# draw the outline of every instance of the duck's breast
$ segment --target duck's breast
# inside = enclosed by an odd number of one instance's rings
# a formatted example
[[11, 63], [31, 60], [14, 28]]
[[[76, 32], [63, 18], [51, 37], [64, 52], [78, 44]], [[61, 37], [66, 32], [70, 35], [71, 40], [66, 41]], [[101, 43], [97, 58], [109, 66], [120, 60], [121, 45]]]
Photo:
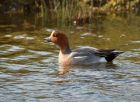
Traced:
[[62, 54], [60, 51], [59, 55], [59, 59], [58, 60], [60, 65], [70, 65], [72, 60], [71, 61], [71, 57], [70, 54]]

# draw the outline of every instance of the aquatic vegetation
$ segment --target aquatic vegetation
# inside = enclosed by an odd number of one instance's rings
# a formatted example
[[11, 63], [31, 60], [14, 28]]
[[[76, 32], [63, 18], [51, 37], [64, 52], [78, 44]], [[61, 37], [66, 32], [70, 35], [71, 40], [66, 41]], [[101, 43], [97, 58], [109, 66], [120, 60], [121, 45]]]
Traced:
[[106, 15], [125, 16], [126, 16], [132, 13], [139, 15], [140, 13], [140, 0], [13, 0], [7, 0], [5, 1], [1, 1], [0, 4], [0, 12], [3, 13], [7, 13], [11, 15], [14, 14], [21, 13], [19, 14], [24, 14], [25, 16], [32, 15], [36, 16], [38, 18], [43, 18], [43, 21], [46, 22], [55, 21], [56, 24], [67, 24], [72, 23], [76, 24], [91, 23], [98, 19], [99, 18], [105, 17]]

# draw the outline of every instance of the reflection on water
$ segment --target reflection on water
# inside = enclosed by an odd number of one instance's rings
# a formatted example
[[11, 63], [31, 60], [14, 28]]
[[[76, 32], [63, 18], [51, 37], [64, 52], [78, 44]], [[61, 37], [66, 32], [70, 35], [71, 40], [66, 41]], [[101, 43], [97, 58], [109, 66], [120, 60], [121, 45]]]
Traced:
[[[98, 29], [91, 25], [68, 27], [59, 27], [53, 26], [48, 28], [44, 28], [37, 30], [34, 28], [31, 30], [23, 28], [22, 30], [15, 25], [0, 25], [0, 84], [0, 102], [93, 102], [93, 100], [101, 102], [108, 102], [112, 101], [123, 102], [132, 102], [140, 100], [140, 55], [140, 23], [139, 25], [140, 18], [136, 17], [138, 18], [133, 19], [133, 22], [127, 22], [127, 20], [105, 20]], [[77, 66], [63, 67], [59, 66], [57, 61], [58, 55], [58, 47], [48, 44], [46, 44], [42, 39], [49, 35], [51, 31], [56, 28], [63, 31], [68, 33], [70, 40], [71, 47], [74, 48], [87, 45], [92, 46], [99, 48], [116, 48], [125, 51], [124, 53], [114, 60], [114, 63], [103, 63], [97, 64], [90, 66]], [[100, 24], [97, 25], [100, 26]]]

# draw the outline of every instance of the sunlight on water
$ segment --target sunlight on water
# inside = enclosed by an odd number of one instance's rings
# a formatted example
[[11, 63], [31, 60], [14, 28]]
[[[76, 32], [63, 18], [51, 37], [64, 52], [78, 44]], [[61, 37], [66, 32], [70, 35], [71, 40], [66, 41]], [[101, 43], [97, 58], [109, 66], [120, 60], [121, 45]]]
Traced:
[[[140, 98], [140, 34], [140, 27], [139, 23], [140, 19], [137, 18], [131, 22], [127, 22], [127, 20], [106, 20], [97, 26], [94, 25], [76, 26], [68, 28], [69, 27], [56, 27], [55, 25], [51, 27], [46, 27], [38, 30], [18, 29], [18, 26], [12, 25], [0, 25], [0, 29], [2, 29], [0, 32], [0, 102], [91, 102], [95, 101], [100, 102], [111, 102], [115, 101], [120, 102], [139, 102]], [[114, 63], [103, 63], [97, 64], [90, 66], [80, 66], [60, 67], [58, 64], [58, 47], [44, 42], [44, 38], [48, 36], [52, 30], [56, 28], [65, 32], [70, 39], [69, 40], [72, 48], [76, 48], [82, 46], [91, 46], [99, 48], [115, 48], [126, 52], [122, 54], [114, 60]]]

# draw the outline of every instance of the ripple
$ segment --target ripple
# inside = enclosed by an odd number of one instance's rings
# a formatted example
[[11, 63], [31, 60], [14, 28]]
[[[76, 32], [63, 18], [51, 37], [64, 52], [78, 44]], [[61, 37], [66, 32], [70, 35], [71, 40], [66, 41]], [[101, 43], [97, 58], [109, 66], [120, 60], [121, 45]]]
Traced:
[[13, 36], [9, 34], [8, 34], [3, 37], [10, 38]]
[[55, 30], [53, 29], [51, 29], [47, 28], [46, 30], [47, 32], [51, 32]]
[[29, 52], [39, 55], [43, 55], [44, 56], [45, 55], [49, 55], [53, 53], [49, 52], [43, 51], [38, 51], [28, 50]]
[[0, 66], [1, 67], [14, 70], [19, 70], [20, 69], [27, 68], [27, 65], [17, 64], [12, 64], [6, 63], [2, 63]]
[[83, 33], [85, 34], [81, 34], [81, 37], [93, 36], [96, 36], [96, 34], [88, 33]]
[[131, 41], [131, 43], [134, 43], [139, 44], [140, 42], [140, 41]]
[[140, 52], [140, 48], [136, 49], [132, 49], [132, 51], [135, 51]]
[[[2, 71], [0, 71], [0, 78], [3, 79], [12, 77], [12, 76], [8, 74], [2, 73]], [[2, 81], [1, 79], [0, 81]], [[4, 71], [3, 70], [3, 72], [4, 72]]]
[[32, 55], [22, 55], [18, 56], [14, 58], [10, 59], [13, 61], [21, 61], [26, 60], [26, 61], [32, 58], [38, 58], [38, 56]]
[[21, 39], [29, 40], [33, 40], [35, 38], [33, 37], [28, 37], [27, 34], [21, 34], [23, 35], [18, 35], [14, 37], [13, 38], [13, 39], [18, 40], [23, 40]]
[[5, 62], [9, 60], [9, 58], [0, 58], [0, 62]]
[[8, 49], [7, 50], [7, 51], [12, 52], [20, 51], [24, 49], [25, 48], [22, 48], [18, 46], [12, 46]]
[[124, 53], [123, 56], [126, 57], [140, 57], [140, 53], [138, 52], [137, 52], [128, 51]]
[[24, 69], [20, 69], [18, 70], [4, 70], [3, 73], [6, 73], [14, 75], [26, 75], [30, 73], [31, 71]]
[[25, 49], [20, 46], [10, 45], [6, 44], [1, 46], [0, 47], [1, 51], [0, 52], [1, 55], [6, 54], [12, 53], [13, 52], [17, 52], [25, 50]]

